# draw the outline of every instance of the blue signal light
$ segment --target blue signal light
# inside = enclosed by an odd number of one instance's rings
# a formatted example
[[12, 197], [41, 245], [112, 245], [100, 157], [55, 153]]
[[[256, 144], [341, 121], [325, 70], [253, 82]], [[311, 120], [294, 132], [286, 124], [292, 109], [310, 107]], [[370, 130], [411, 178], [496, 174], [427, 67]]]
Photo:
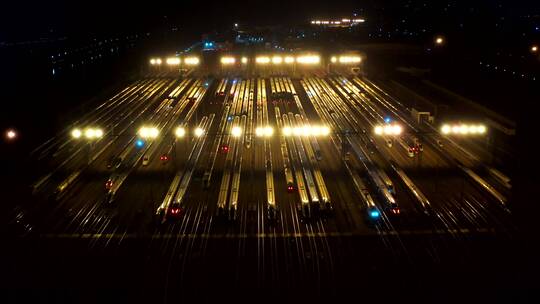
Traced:
[[387, 123], [390, 123], [391, 122], [391, 118], [389, 117], [385, 117], [384, 121]]
[[227, 122], [228, 120], [229, 122], [233, 120], [233, 116], [228, 116], [227, 118]]
[[139, 138], [136, 142], [136, 146], [139, 148], [143, 147], [144, 145], [144, 141], [140, 139]]
[[369, 214], [371, 218], [376, 219], [380, 217], [380, 212], [377, 210], [371, 210]]

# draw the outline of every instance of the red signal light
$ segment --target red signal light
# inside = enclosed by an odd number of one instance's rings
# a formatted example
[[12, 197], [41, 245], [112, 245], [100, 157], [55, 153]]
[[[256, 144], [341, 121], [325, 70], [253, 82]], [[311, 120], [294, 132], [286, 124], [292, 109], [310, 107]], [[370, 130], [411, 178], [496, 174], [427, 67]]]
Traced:
[[112, 188], [113, 182], [112, 180], [108, 180], [105, 184], [106, 189], [109, 190]]

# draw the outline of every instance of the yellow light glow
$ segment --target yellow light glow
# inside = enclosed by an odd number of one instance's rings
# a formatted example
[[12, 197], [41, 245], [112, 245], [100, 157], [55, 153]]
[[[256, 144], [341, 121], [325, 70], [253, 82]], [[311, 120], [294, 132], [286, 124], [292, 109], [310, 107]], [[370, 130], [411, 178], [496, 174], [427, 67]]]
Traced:
[[321, 129], [321, 135], [323, 136], [327, 136], [329, 135], [331, 131], [330, 127], [326, 126], [322, 126]]
[[450, 125], [443, 125], [441, 129], [442, 133], [444, 134], [448, 134], [452, 131]]
[[379, 136], [383, 135], [388, 136], [396, 136], [401, 134], [403, 130], [403, 129], [400, 125], [396, 124], [387, 124], [385, 125], [378, 125], [374, 127], [374, 133]]
[[304, 136], [310, 136], [311, 134], [311, 128], [309, 126], [305, 126], [301, 128], [301, 135]]
[[269, 126], [265, 126], [267, 127], [257, 127], [255, 131], [256, 136], [259, 137], [271, 137], [273, 134], [273, 128]]
[[240, 137], [242, 133], [242, 129], [240, 127], [236, 126], [234, 126], [231, 131], [231, 135], [234, 137]]
[[170, 57], [166, 59], [166, 64], [169, 65], [179, 65], [181, 61], [180, 58], [174, 57]]
[[331, 62], [334, 63], [338, 62], [337, 61], [337, 57], [336, 56], [332, 56], [331, 58]]
[[201, 137], [204, 133], [205, 132], [202, 128], [198, 127], [197, 127], [194, 132], [195, 136], [197, 137]]
[[440, 45], [444, 43], [444, 38], [439, 36], [440, 37], [436, 37], [435, 42], [437, 45]]
[[197, 65], [201, 62], [200, 61], [198, 57], [187, 57], [184, 59], [184, 63], [187, 65]]
[[479, 125], [481, 126], [477, 126], [477, 131], [479, 134], [483, 134], [486, 133], [487, 129], [484, 125]]
[[281, 64], [283, 62], [283, 58], [280, 56], [273, 56], [272, 59], [272, 63], [275, 64]]
[[225, 57], [222, 57], [221, 59], [221, 63], [225, 65], [231, 65], [235, 63], [236, 61], [234, 57], [230, 57], [229, 56]]
[[176, 137], [177, 137], [181, 138], [185, 136], [186, 132], [184, 128], [182, 127], [177, 127], [175, 131], [175, 133]]
[[162, 61], [160, 58], [156, 58], [158, 59], [155, 59], [156, 64], [159, 65], [163, 62]]
[[298, 56], [296, 59], [297, 63], [302, 64], [319, 64], [320, 62], [320, 56], [316, 55], [305, 55], [303, 56]]
[[95, 130], [93, 129], [86, 129], [84, 133], [84, 134], [87, 139], [91, 139], [94, 138], [95, 134]]
[[100, 129], [95, 129], [94, 132], [94, 136], [97, 138], [101, 138], [103, 135], [103, 131]]
[[17, 132], [15, 130], [11, 129], [10, 129], [6, 131], [5, 135], [8, 140], [12, 140], [16, 138], [17, 136]]
[[284, 60], [286, 62], [284, 63], [290, 64], [295, 62], [295, 61], [294, 57], [290, 56], [286, 56]]
[[72, 137], [77, 139], [81, 137], [82, 135], [82, 131], [79, 129], [74, 129], [73, 131], [72, 129], [71, 135]]
[[362, 59], [361, 58], [360, 56], [340, 56], [339, 59], [339, 63], [344, 64], [351, 64], [360, 63]]
[[242, 63], [245, 64], [248, 62], [248, 58], [246, 57], [242, 57], [241, 60]]
[[539, 50], [538, 46], [534, 45], [531, 47], [531, 52], [535, 53], [538, 52], [538, 48]]
[[485, 125], [479, 124], [458, 124], [454, 125], [444, 124], [441, 128], [441, 132], [445, 135], [480, 135], [486, 133], [487, 129]]
[[267, 125], [264, 129], [264, 134], [267, 138], [268, 137], [272, 136], [274, 131], [272, 127], [268, 126]]
[[156, 59], [152, 58], [151, 60], [150, 58], [150, 63], [151, 65], [155, 65], [156, 63]]
[[264, 134], [264, 129], [261, 127], [257, 127], [255, 131], [256, 136], [258, 137], [262, 137]]
[[159, 130], [155, 127], [150, 127], [144, 126], [139, 129], [138, 133], [141, 138], [157, 138], [157, 137], [159, 134]]
[[260, 57], [256, 57], [256, 63], [259, 64], [266, 64], [270, 63], [271, 59], [267, 56], [258, 56]]
[[292, 134], [292, 129], [289, 127], [284, 127], [282, 131], [284, 136], [291, 136]]

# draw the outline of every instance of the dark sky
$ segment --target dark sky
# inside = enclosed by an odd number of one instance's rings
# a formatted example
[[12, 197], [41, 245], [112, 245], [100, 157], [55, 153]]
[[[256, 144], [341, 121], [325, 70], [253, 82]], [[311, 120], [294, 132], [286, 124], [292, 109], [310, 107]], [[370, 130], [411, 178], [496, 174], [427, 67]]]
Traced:
[[[177, 25], [186, 29], [196, 28], [205, 31], [238, 21], [263, 24], [275, 24], [297, 22], [302, 23], [314, 16], [344, 15], [355, 11], [360, 13], [363, 8], [367, 14], [377, 11], [380, 15], [413, 4], [424, 4], [441, 7], [449, 3], [456, 6], [466, 7], [470, 5], [482, 8], [502, 6], [499, 12], [486, 11], [487, 14], [509, 13], [520, 14], [540, 14], [540, 1], [502, 0], [440, 0], [435, 1], [425, 0], [410, 0], [406, 1], [386, 0], [268, 0], [264, 1], [256, 0], [217, 1], [211, 0], [144, 1], [142, 5], [137, 1], [108, 1], [100, 0], [62, 1], [58, 0], [42, 1], [35, 0], [19, 1], [5, 1], [0, 8], [0, 41], [16, 41], [46, 37], [81, 35], [109, 36], [121, 33], [132, 33], [152, 30], [162, 26]], [[433, 14], [434, 21], [444, 18], [444, 14]]]
[[271, 1], [247, 1], [243, 0], [235, 1], [215, 1], [211, 0], [201, 1], [186, 0], [176, 1], [147, 1], [145, 5], [141, 5], [138, 1], [105, 1], [101, 0], [91, 1], [40, 1], [32, 0], [30, 1], [11, 1], [0, 10], [0, 41], [10, 41], [22, 39], [31, 39], [37, 36], [47, 35], [52, 31], [59, 34], [82, 33], [95, 34], [145, 30], [153, 28], [167, 22], [180, 25], [199, 24], [201, 28], [210, 28], [239, 20], [254, 23], [274, 23], [304, 21], [313, 15], [328, 15], [348, 12], [355, 8], [363, 8], [368, 1], [308, 1], [304, 0], [292, 1], [275, 0]]

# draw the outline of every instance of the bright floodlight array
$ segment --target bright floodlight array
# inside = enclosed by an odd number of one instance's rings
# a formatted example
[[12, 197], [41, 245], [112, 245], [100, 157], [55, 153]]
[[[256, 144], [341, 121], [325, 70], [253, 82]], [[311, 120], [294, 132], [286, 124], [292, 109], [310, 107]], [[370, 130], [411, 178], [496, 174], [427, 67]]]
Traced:
[[271, 137], [273, 134], [273, 128], [269, 126], [265, 126], [267, 127], [258, 127], [255, 129], [255, 133], [257, 137]]
[[175, 130], [175, 136], [179, 138], [181, 138], [185, 136], [186, 132], [185, 128], [181, 127], [177, 127]]
[[235, 57], [227, 56], [225, 56], [221, 58], [221, 63], [224, 65], [230, 65], [235, 64], [236, 60]]
[[144, 126], [139, 129], [138, 134], [141, 138], [148, 139], [153, 139], [157, 138], [159, 134], [159, 130], [155, 127]]
[[266, 64], [270, 63], [271, 60], [270, 57], [266, 56], [259, 56], [257, 57], [256, 58], [256, 63], [259, 64]]
[[390, 136], [396, 136], [401, 134], [403, 130], [403, 129], [400, 125], [396, 124], [387, 124], [385, 125], [381, 125], [375, 126], [374, 131], [376, 135], [378, 135], [383, 136], [381, 135]]
[[201, 137], [205, 133], [204, 129], [203, 129], [199, 127], [197, 127], [194, 132], [195, 136], [197, 137]]
[[[191, 57], [186, 57], [182, 60], [181, 58], [177, 57], [169, 57], [165, 59], [165, 63], [170, 66], [177, 66], [182, 64], [183, 63], [186, 65], [198, 65], [199, 63], [199, 58], [194, 56], [189, 56]], [[150, 62], [151, 65], [161, 65], [162, 63], [162, 59], [160, 58], [151, 58], [149, 62]]]
[[239, 127], [239, 126], [236, 126], [232, 127], [231, 131], [231, 135], [234, 137], [240, 137], [242, 134], [242, 128]]
[[154, 58], [150, 59], [150, 64], [153, 65], [160, 65], [162, 64], [162, 60], [159, 58]]
[[[187, 133], [186, 129], [184, 127], [180, 126], [176, 128], [174, 133], [177, 138], [184, 138]], [[204, 135], [205, 131], [205, 130], [199, 127], [198, 126], [195, 130], [194, 128], [194, 135], [197, 137]]]
[[177, 57], [170, 57], [166, 59], [167, 66], [168, 65], [180, 65], [181, 61], [181, 59]]
[[184, 58], [184, 64], [189, 65], [197, 65], [201, 62], [200, 61], [198, 57], [191, 56], [193, 57], [188, 57]]
[[103, 137], [103, 133], [102, 129], [89, 127], [83, 130], [77, 128], [72, 130], [71, 135], [74, 139], [78, 139], [84, 136], [87, 139], [98, 139], [102, 137]]
[[332, 63], [347, 64], [357, 64], [361, 63], [362, 59], [361, 56], [355, 55], [343, 55], [341, 56], [335, 56], [331, 57], [331, 61]]
[[441, 132], [446, 135], [482, 135], [486, 133], [487, 129], [485, 125], [479, 124], [456, 124], [452, 125], [448, 124], [444, 124], [441, 128]]
[[314, 137], [328, 136], [330, 133], [330, 128], [326, 126], [317, 126], [319, 125], [314, 126], [304, 125], [306, 126], [298, 127], [284, 127], [282, 130], [283, 135], [286, 136], [316, 136]]
[[305, 55], [301, 56], [297, 56], [296, 58], [296, 62], [300, 64], [312, 65], [321, 63], [320, 62], [320, 56], [316, 55]]
[[320, 64], [320, 55], [306, 55], [296, 56], [296, 58], [292, 56], [285, 56], [275, 55], [271, 57], [269, 56], [257, 56], [255, 59], [255, 63], [263, 65], [270, 64], [279, 65], [284, 63], [287, 64], [291, 64], [295, 63], [309, 65]]

